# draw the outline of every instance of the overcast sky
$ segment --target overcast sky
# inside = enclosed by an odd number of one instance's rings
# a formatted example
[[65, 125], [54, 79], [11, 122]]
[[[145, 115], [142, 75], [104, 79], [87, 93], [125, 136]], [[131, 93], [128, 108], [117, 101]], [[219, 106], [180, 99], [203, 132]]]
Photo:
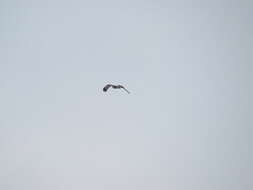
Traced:
[[[253, 190], [253, 128], [253, 84], [253, 2], [220, 0], [209, 1], [135, 0], [122, 1], [116, 0], [75, 0], [71, 1], [55, 0], [0, 0], [0, 189], [7, 190], [169, 190]], [[123, 84], [132, 94], [128, 94], [121, 90], [110, 90], [107, 94], [101, 90], [106, 83]]]

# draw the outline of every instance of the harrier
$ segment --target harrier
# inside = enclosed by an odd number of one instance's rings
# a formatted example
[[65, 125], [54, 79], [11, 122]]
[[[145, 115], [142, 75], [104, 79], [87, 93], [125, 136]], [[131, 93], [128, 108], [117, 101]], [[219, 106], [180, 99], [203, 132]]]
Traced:
[[121, 85], [117, 85], [107, 84], [103, 89], [104, 92], [106, 92], [110, 87], [114, 89], [123, 89], [128, 93], [130, 93], [125, 87]]

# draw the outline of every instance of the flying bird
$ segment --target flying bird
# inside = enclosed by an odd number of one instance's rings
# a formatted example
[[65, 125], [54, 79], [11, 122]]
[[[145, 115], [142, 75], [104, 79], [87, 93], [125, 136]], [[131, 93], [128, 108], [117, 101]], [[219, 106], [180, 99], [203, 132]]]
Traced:
[[125, 87], [121, 85], [117, 85], [107, 84], [108, 85], [104, 86], [103, 91], [106, 92], [110, 87], [114, 89], [124, 89], [127, 93], [131, 94], [130, 93]]

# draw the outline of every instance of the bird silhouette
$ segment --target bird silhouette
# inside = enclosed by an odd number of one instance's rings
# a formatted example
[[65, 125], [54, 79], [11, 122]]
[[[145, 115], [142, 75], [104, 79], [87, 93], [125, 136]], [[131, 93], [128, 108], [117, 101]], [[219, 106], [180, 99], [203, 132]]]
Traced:
[[120, 85], [106, 84], [108, 85], [104, 86], [103, 91], [106, 92], [108, 92], [106, 91], [110, 88], [117, 89], [122, 89], [126, 91], [126, 92], [130, 94], [130, 93], [124, 86]]

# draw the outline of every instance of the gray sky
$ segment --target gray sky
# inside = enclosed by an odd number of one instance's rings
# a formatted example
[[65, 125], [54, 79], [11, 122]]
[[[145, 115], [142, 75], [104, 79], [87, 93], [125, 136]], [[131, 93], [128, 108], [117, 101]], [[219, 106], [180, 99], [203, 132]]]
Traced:
[[[0, 165], [0, 190], [67, 190], [71, 189], [108, 190], [172, 190], [253, 190], [253, 153], [252, 149], [253, 139], [252, 99], [253, 93], [253, 58], [252, 54], [253, 46], [253, 1], [229, 1], [223, 0], [206, 2], [202, 1], [141, 1], [137, 0], [121, 1], [112, 0], [82, 1], [43, 0], [39, 1], [25, 0], [1, 0], [0, 5]], [[103, 93], [101, 88], [107, 83], [123, 84], [131, 91], [130, 95], [120, 90]]]

